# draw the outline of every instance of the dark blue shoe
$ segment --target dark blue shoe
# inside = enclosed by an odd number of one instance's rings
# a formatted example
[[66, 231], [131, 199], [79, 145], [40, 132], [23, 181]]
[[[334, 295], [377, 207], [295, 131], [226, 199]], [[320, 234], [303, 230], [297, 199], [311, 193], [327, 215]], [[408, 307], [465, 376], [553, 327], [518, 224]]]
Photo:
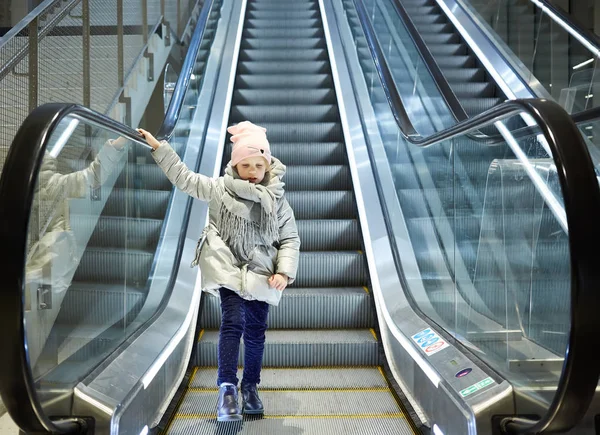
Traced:
[[233, 385], [226, 385], [219, 388], [219, 392], [217, 408], [217, 421], [221, 422], [230, 421], [238, 421], [242, 419], [242, 414], [238, 404], [238, 394], [237, 387]]
[[243, 399], [243, 412], [250, 415], [263, 414], [264, 410], [263, 404], [259, 397], [256, 384], [246, 384], [242, 383], [241, 388]]

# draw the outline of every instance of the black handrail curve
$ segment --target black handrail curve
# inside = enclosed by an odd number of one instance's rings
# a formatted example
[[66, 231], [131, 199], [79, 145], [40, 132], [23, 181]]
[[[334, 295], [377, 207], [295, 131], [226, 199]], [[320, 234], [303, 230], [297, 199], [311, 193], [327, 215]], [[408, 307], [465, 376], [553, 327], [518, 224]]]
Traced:
[[[12, 146], [9, 150], [0, 181], [0, 237], [4, 246], [11, 246], [11, 251], [0, 250], [0, 275], [5, 289], [23, 288], [26, 263], [28, 228], [38, 175], [52, 133], [66, 116], [88, 120], [111, 129], [128, 139], [145, 147], [149, 147], [136, 131], [105, 116], [79, 105], [59, 103], [49, 103], [34, 109], [21, 126], [12, 142], [19, 146]], [[2, 312], [0, 319], [0, 329], [5, 332], [0, 335], [0, 346], [6, 356], [0, 360], [0, 390], [3, 402], [16, 424], [27, 433], [82, 433], [86, 424], [85, 420], [74, 418], [52, 422], [43, 412], [37, 396], [26, 347], [27, 342], [22, 292], [5, 291], [0, 292], [0, 305]]]
[[[91, 123], [107, 128], [141, 146], [150, 147], [134, 129], [79, 105], [59, 103], [49, 103], [34, 109], [20, 127], [9, 150], [0, 179], [0, 239], [3, 245], [12, 247], [10, 253], [4, 250], [0, 251], [0, 271], [5, 289], [23, 288], [26, 262], [28, 229], [31, 210], [40, 167], [51, 135], [63, 119], [68, 116], [85, 120]], [[51, 419], [45, 415], [38, 398], [26, 348], [27, 341], [22, 292], [11, 292], [6, 290], [0, 293], [0, 326], [3, 332], [0, 336], [0, 346], [5, 353], [5, 358], [0, 359], [0, 390], [3, 402], [16, 424], [26, 433], [47, 433], [62, 434], [85, 433], [87, 429], [87, 420], [78, 418]], [[202, 41], [214, 0], [206, 0], [203, 4], [177, 84], [163, 123], [157, 136], [162, 139], [171, 137], [177, 123]]]
[[[595, 248], [600, 245], [600, 189], [588, 149], [575, 122], [563, 108], [555, 102], [543, 99], [509, 100], [469, 119], [460, 122], [445, 130], [426, 137], [416, 134], [413, 124], [408, 117], [390, 71], [366, 16], [362, 0], [354, 0], [360, 19], [388, 102], [401, 133], [408, 142], [420, 147], [426, 147], [467, 133], [514, 115], [525, 113], [533, 118], [548, 144], [556, 167], [562, 192], [569, 234], [571, 273], [571, 318], [569, 342], [557, 391], [546, 414], [538, 421], [515, 417], [508, 417], [502, 420], [501, 427], [507, 433], [545, 433], [566, 431], [573, 428], [584, 416], [593, 398], [600, 374], [600, 355], [594, 349], [600, 345], [600, 338], [595, 332], [600, 329], [600, 319], [596, 312], [600, 302], [600, 293], [596, 291], [600, 283], [600, 275], [596, 272], [600, 257]], [[591, 117], [595, 112], [590, 112], [578, 118], [580, 122]], [[414, 303], [414, 308], [426, 316]]]

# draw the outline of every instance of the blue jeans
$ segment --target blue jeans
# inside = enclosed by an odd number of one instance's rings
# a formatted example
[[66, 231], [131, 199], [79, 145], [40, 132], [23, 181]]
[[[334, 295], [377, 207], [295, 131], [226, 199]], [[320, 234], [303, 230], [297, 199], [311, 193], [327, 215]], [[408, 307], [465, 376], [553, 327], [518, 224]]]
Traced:
[[243, 383], [248, 384], [259, 384], [262, 363], [269, 306], [266, 302], [258, 301], [250, 301], [243, 299], [234, 292], [224, 288], [220, 289], [222, 321], [219, 333], [218, 354], [218, 386], [225, 382], [238, 386], [237, 369], [239, 354], [240, 340], [243, 334], [244, 340], [244, 360]]

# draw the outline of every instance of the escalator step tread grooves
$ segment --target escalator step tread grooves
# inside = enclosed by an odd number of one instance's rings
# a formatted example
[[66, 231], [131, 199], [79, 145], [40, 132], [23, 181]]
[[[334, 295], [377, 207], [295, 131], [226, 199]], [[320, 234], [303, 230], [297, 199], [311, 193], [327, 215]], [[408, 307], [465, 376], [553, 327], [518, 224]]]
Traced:
[[[469, 47], [438, 5], [425, 5], [421, 2], [412, 0], [400, 0], [405, 7], [411, 19], [422, 36], [432, 54], [459, 100], [464, 105], [463, 100], [483, 98], [479, 104], [470, 103], [469, 108], [464, 109], [470, 117], [478, 114], [492, 107], [502, 100], [503, 95], [495, 83], [490, 80], [485, 76], [478, 75], [477, 81], [467, 75], [462, 76], [461, 71], [465, 69], [482, 68], [480, 63], [473, 54]], [[388, 11], [392, 12], [391, 4]], [[445, 26], [438, 28], [434, 26]]]
[[[293, 424], [314, 433], [329, 433], [335, 430], [351, 434], [362, 434], [387, 432], [412, 433], [403, 411], [389, 390], [387, 382], [377, 367], [381, 364], [378, 339], [372, 329], [376, 321], [362, 241], [350, 171], [318, 4], [316, 0], [249, 0], [247, 8], [230, 114], [229, 124], [249, 120], [266, 128], [273, 155], [287, 165], [286, 197], [294, 211], [302, 243], [297, 280], [285, 291], [278, 307], [271, 307], [264, 354], [261, 394], [268, 416], [301, 416]], [[195, 432], [210, 419], [214, 419], [216, 360], [221, 312], [218, 298], [205, 297], [199, 318], [201, 330], [195, 362], [199, 367], [178, 410], [179, 415], [199, 415], [193, 422]], [[277, 433], [272, 419], [256, 420], [257, 426], [245, 425], [242, 433]], [[168, 431], [172, 434], [186, 434], [192, 426], [176, 415]], [[228, 161], [232, 146], [226, 143], [223, 161]], [[362, 417], [349, 420], [342, 417], [358, 412]], [[243, 366], [243, 342], [239, 362]]]

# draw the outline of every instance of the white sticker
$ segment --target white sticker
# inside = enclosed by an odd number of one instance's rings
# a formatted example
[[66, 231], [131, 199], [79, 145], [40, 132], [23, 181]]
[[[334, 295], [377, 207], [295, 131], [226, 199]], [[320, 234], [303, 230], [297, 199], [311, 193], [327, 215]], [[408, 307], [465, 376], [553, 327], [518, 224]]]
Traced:
[[450, 346], [446, 341], [435, 333], [431, 328], [427, 328], [412, 336], [413, 341], [418, 345], [425, 354], [429, 356], [434, 354]]

